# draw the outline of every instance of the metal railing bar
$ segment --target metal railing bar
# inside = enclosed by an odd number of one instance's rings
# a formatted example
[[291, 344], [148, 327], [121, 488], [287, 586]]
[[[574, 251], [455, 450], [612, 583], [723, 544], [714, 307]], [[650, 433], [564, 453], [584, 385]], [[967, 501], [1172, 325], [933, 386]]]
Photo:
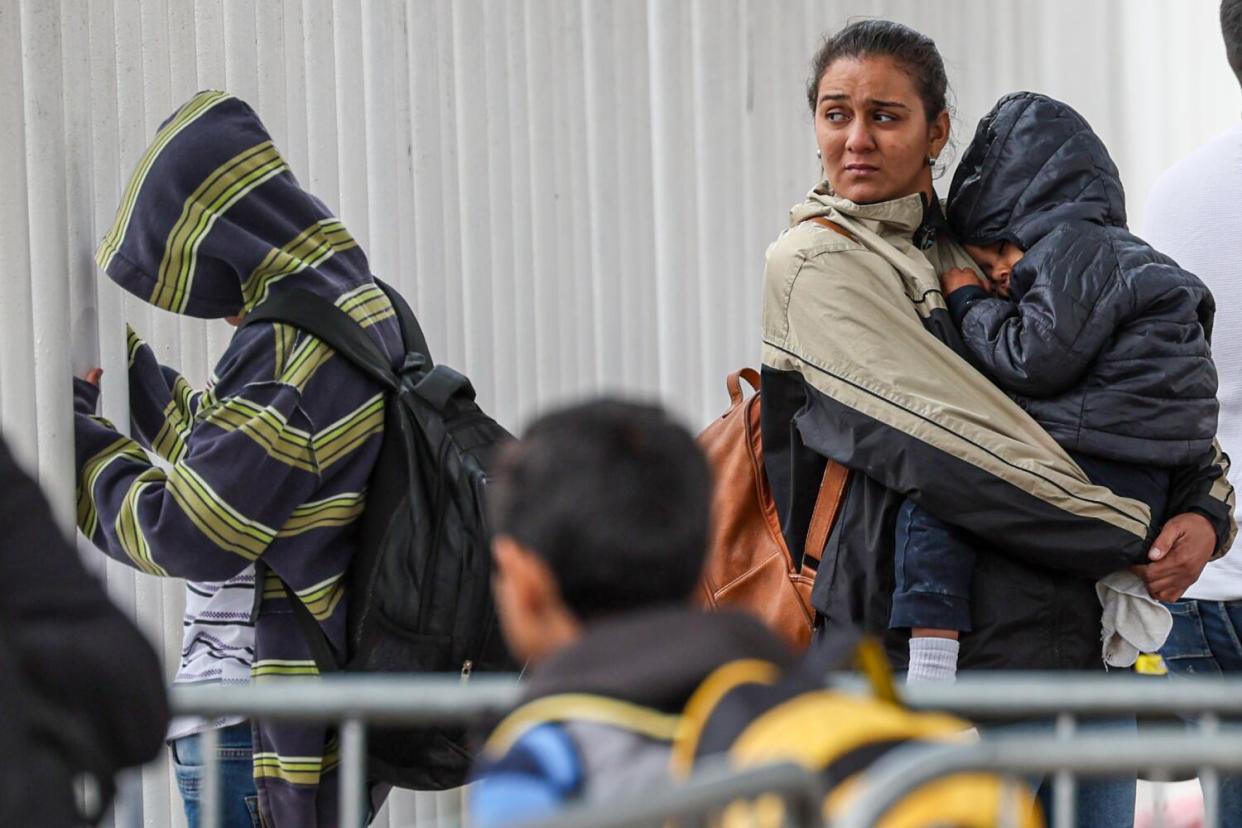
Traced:
[[1006, 778], [1002, 783], [1000, 825], [1004, 828], [1020, 828], [1022, 822], [1020, 810], [1021, 798], [1019, 792], [1019, 783], [1012, 779]]
[[226, 686], [210, 685], [173, 685], [170, 691], [172, 707], [177, 715], [234, 716], [273, 721], [341, 721], [358, 715], [373, 723], [465, 723], [508, 712], [518, 699], [522, 687], [511, 678], [475, 678], [466, 686], [456, 674], [449, 676], [380, 676], [336, 675], [313, 678], [282, 679], [268, 683]]
[[[1076, 821], [1076, 798], [1077, 780], [1073, 773], [1067, 770], [1061, 769], [1054, 774], [1053, 787], [1053, 827], [1058, 828], [1073, 828]], [[1062, 713], [1057, 716], [1055, 723], [1055, 735], [1058, 741], [1065, 741], [1073, 738], [1076, 728], [1076, 721], [1073, 715], [1068, 713]]]
[[1080, 734], [1070, 741], [1044, 736], [994, 735], [977, 743], [912, 748], [894, 752], [875, 764], [864, 777], [852, 808], [833, 828], [869, 828], [903, 796], [934, 779], [957, 772], [989, 770], [1020, 774], [1040, 774], [1062, 769], [1082, 775], [1105, 775], [1116, 772], [1151, 768], [1180, 769], [1210, 765], [1219, 769], [1242, 770], [1242, 735], [1220, 735], [1210, 738], [1181, 729], [1165, 728], [1136, 735], [1108, 735]]
[[[1242, 678], [1181, 680], [1173, 682], [1148, 677], [1107, 675], [1085, 676], [1057, 675], [1053, 686], [1047, 673], [1006, 673], [1002, 675], [960, 674], [955, 684], [924, 683], [908, 685], [900, 689], [903, 700], [912, 707], [948, 711], [975, 717], [1015, 715], [1030, 716], [1055, 716], [1068, 710], [1080, 716], [1187, 714], [1214, 712], [1225, 716], [1242, 713]], [[831, 686], [868, 693], [862, 680], [852, 676], [831, 679]]]
[[763, 766], [739, 772], [722, 766], [704, 770], [687, 783], [618, 802], [609, 802], [605, 808], [598, 803], [568, 808], [552, 818], [520, 824], [522, 828], [630, 828], [637, 825], [661, 825], [665, 820], [698, 817], [737, 800], [753, 799], [762, 795], [775, 795], [784, 799], [791, 810], [790, 824], [807, 825], [821, 822], [820, 813], [825, 789], [816, 774], [796, 764], [782, 763]]
[[218, 828], [222, 819], [221, 787], [219, 748], [219, 731], [213, 728], [202, 732], [199, 736], [202, 766], [202, 786], [199, 793], [199, 806], [200, 824], [205, 828]]
[[[1202, 792], [1204, 813], [1203, 824], [1211, 828], [1220, 825], [1220, 806], [1219, 802], [1220, 786], [1219, 774], [1214, 767], [1202, 767], [1197, 771]], [[1206, 738], [1212, 738], [1220, 733], [1220, 718], [1214, 713], [1203, 713], [1199, 720], [1199, 732]]]
[[347, 828], [365, 828], [367, 812], [365, 770], [366, 740], [366, 723], [362, 718], [352, 717], [343, 722], [339, 732], [340, 746], [340, 801], [341, 825]]
[[[343, 722], [355, 720], [365, 733], [365, 723], [387, 724], [480, 723], [508, 712], [520, 698], [522, 687], [513, 677], [480, 676], [463, 685], [459, 675], [427, 676], [356, 674], [233, 686], [173, 686], [172, 707], [179, 714], [208, 716], [235, 715], [257, 720]], [[1242, 717], [1242, 679], [1196, 679], [1172, 683], [1149, 678], [1110, 675], [1056, 676], [1055, 692], [1051, 692], [1047, 674], [1006, 673], [994, 675], [964, 674], [955, 685], [911, 685], [901, 690], [912, 707], [944, 710], [975, 718], [1038, 718], [1070, 713], [1086, 717], [1143, 714], [1212, 714]], [[1185, 754], [1182, 759], [1162, 757], [1160, 762], [1125, 760], [1127, 766], [1205, 768], [1205, 807], [1218, 798], [1214, 757]], [[1122, 736], [1075, 738], [1065, 773], [1081, 770], [1081, 746], [1106, 740], [1115, 771], [1117, 754], [1132, 744]], [[677, 813], [692, 813], [681, 797], [702, 797], [698, 781], [668, 795]], [[579, 813], [574, 819], [590, 819], [589, 825], [621, 825], [614, 807], [606, 814]], [[984, 743], [989, 750], [1014, 743], [1029, 745], [1039, 740], [1028, 737], [989, 737]], [[837, 689], [867, 692], [858, 677], [834, 676], [829, 684]], [[628, 803], [655, 817], [661, 802]], [[1041, 759], [1034, 770], [1054, 773], [1059, 767]], [[211, 768], [205, 769], [203, 802], [206, 809]], [[1133, 744], [1145, 749], [1151, 745], [1149, 732]], [[1242, 745], [1236, 736], [1226, 741], [1242, 756]], [[1197, 749], [1204, 745], [1203, 731], [1194, 731]], [[342, 787], [349, 771], [342, 754]], [[730, 798], [740, 798], [736, 788], [729, 788]], [[204, 734], [203, 751], [208, 754], [208, 735]], [[1007, 768], [1015, 773], [1024, 770], [1020, 765]], [[795, 796], [790, 802], [806, 804]]]
[[[174, 685], [170, 691], [175, 712], [188, 715], [230, 715], [283, 720], [337, 721], [364, 710], [370, 722], [462, 722], [506, 712], [519, 698], [522, 686], [511, 678], [477, 676], [463, 686], [459, 676], [380, 676], [355, 674], [226, 687]], [[1242, 715], [1242, 679], [1164, 681], [1145, 677], [1056, 676], [1055, 692], [1050, 692], [1047, 674], [1008, 673], [1004, 676], [962, 675], [954, 685], [922, 684], [901, 688], [904, 699], [914, 708], [949, 711], [972, 717], [1004, 716], [1053, 717], [1067, 710], [1085, 716], [1215, 712], [1224, 716]], [[831, 685], [846, 691], [867, 692], [861, 678], [839, 676]]]

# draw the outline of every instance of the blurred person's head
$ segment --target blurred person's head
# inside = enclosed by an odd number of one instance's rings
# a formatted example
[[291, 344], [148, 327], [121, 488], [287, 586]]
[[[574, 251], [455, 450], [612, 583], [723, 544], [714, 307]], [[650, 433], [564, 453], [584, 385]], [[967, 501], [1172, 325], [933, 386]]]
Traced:
[[689, 602], [700, 576], [709, 540], [712, 477], [705, 459], [689, 432], [658, 407], [608, 400], [573, 406], [544, 416], [500, 456], [490, 493], [490, 509], [494, 529], [495, 593], [501, 624], [511, 650], [521, 659], [536, 661], [576, 640], [582, 626], [608, 616]]
[[835, 193], [857, 203], [882, 202], [918, 193], [932, 197], [932, 167], [950, 138], [950, 118], [947, 100], [947, 78], [943, 61], [932, 39], [899, 23], [885, 20], [864, 20], [850, 24], [824, 41], [814, 58], [806, 95], [815, 123], [816, 136], [823, 172]]
[[1229, 63], [1240, 84], [1242, 84], [1242, 0], [1222, 0], [1220, 8], [1221, 27]]

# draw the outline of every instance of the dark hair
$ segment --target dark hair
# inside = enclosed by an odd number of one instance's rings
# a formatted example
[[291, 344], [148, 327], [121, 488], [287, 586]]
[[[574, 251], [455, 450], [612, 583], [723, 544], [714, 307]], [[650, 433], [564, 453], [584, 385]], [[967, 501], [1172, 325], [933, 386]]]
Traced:
[[928, 121], [932, 121], [942, 112], [948, 109], [947, 95], [948, 89], [947, 76], [943, 61], [933, 40], [927, 36], [899, 23], [880, 19], [867, 19], [851, 23], [824, 41], [812, 60], [812, 69], [807, 88], [807, 101], [812, 114], [816, 112], [819, 82], [829, 67], [839, 59], [877, 56], [890, 57], [912, 78], [922, 100]]
[[491, 519], [495, 533], [510, 536], [544, 559], [554, 574], [567, 607], [581, 619], [687, 601], [699, 579], [709, 540], [712, 479], [705, 458], [689, 433], [660, 408], [609, 399], [569, 407], [538, 419], [520, 441], [507, 447], [498, 461], [495, 480], [489, 491]]
[[1242, 0], [1222, 0], [1220, 7], [1220, 17], [1222, 33], [1225, 41], [1226, 53], [1229, 63], [1236, 77], [1242, 84]]

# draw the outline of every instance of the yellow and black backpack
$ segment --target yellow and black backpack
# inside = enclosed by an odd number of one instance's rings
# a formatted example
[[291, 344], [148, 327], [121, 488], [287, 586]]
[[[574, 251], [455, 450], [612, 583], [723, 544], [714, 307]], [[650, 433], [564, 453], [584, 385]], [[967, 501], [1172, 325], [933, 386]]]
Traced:
[[[911, 711], [900, 704], [885, 657], [879, 643], [865, 639], [856, 646], [856, 664], [868, 679], [873, 693], [868, 697], [824, 688], [822, 677], [809, 670], [805, 676], [782, 676], [770, 662], [747, 660], [725, 664], [703, 682], [686, 707], [672, 758], [674, 775], [684, 779], [703, 766], [722, 757], [731, 768], [739, 770], [772, 763], [795, 763], [822, 775], [826, 792], [822, 812], [826, 823], [842, 816], [854, 802], [864, 771], [883, 756], [907, 746], [968, 740], [971, 723], [947, 714]], [[973, 772], [949, 775], [915, 789], [887, 812], [875, 828], [990, 828], [1002, 823], [1002, 812], [1016, 808], [1021, 828], [1042, 828], [1044, 821], [1034, 798], [1024, 785], [1007, 782], [999, 773]], [[782, 824], [785, 815], [779, 803], [758, 801], [751, 805], [737, 802], [723, 813], [722, 828], [760, 828]]]

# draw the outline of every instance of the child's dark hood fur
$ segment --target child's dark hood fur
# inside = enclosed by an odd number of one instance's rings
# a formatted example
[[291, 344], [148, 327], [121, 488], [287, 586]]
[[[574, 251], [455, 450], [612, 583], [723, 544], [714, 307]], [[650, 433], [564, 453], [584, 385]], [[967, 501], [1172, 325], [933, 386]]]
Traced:
[[961, 242], [982, 245], [1008, 240], [1026, 251], [1058, 225], [1075, 219], [1126, 229], [1125, 197], [1119, 173], [1104, 144], [1081, 115], [1068, 105], [1035, 92], [1016, 92], [1002, 98], [981, 121], [956, 173], [950, 191], [948, 217]]

